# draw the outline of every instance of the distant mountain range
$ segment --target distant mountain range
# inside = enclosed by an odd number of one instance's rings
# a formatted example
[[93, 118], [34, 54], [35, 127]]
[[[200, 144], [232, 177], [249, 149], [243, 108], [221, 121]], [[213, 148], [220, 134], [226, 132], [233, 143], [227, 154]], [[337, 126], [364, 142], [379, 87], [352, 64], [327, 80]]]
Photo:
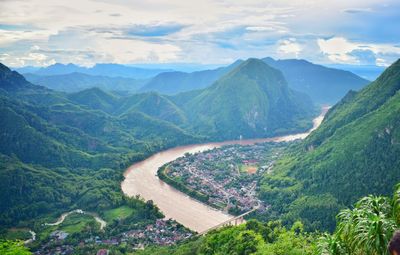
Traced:
[[[287, 81], [290, 88], [309, 95], [314, 102], [322, 104], [334, 104], [350, 90], [358, 90], [370, 82], [350, 72], [332, 68], [329, 68], [303, 60], [287, 59], [289, 60], [275, 60], [271, 58], [261, 59], [271, 66], [281, 71]], [[244, 61], [239, 60], [228, 66], [212, 70], [200, 71], [191, 73], [177, 72], [173, 72], [161, 73], [147, 82], [139, 91], [154, 91], [165, 94], [171, 95], [196, 89], [201, 89], [209, 86], [219, 78]]]
[[314, 64], [305, 60], [288, 59], [284, 60], [275, 60], [271, 58], [264, 58], [262, 60], [271, 66], [281, 71], [292, 89], [305, 93], [311, 97], [314, 102], [324, 104], [333, 104], [340, 100], [349, 90], [359, 90], [370, 82], [350, 72], [332, 68], [328, 68], [323, 66]]
[[[59, 91], [74, 92], [93, 87], [98, 87], [110, 91], [147, 92], [156, 92], [167, 95], [175, 95], [182, 92], [201, 89], [211, 86], [213, 83], [243, 62], [243, 60], [238, 60], [228, 66], [215, 69], [192, 72], [191, 73], [174, 71], [170, 71], [163, 69], [149, 69], [132, 67], [115, 64], [98, 64], [91, 68], [82, 67], [71, 64], [66, 65], [58, 64], [36, 70], [31, 67], [22, 68], [21, 70], [31, 72], [23, 74], [31, 83], [42, 85]], [[309, 95], [313, 101], [319, 104], [334, 104], [350, 90], [358, 90], [370, 82], [350, 72], [314, 64], [304, 60], [289, 59], [285, 60], [275, 60], [271, 58], [264, 58], [263, 61], [282, 72], [290, 88]]]
[[190, 73], [182, 72], [169, 72], [161, 73], [156, 76], [147, 82], [140, 90], [140, 91], [144, 92], [153, 91], [168, 95], [172, 95], [183, 92], [200, 89], [210, 86], [213, 83], [218, 79], [239, 65], [244, 61], [239, 60], [226, 67], [221, 67], [216, 69], [210, 70], [198, 71]]
[[147, 80], [139, 80], [131, 78], [89, 75], [82, 73], [73, 72], [73, 73], [54, 75], [48, 75], [46, 76], [29, 73], [24, 74], [24, 77], [30, 82], [34, 84], [41, 85], [54, 90], [66, 92], [76, 92], [84, 90], [89, 88], [96, 87], [108, 91], [122, 91], [135, 92], [145, 84]]
[[134, 67], [124, 65], [116, 64], [97, 64], [90, 68], [79, 66], [72, 64], [64, 64], [56, 63], [56, 64], [41, 68], [37, 69], [31, 67], [18, 69], [17, 67], [16, 71], [20, 70], [23, 74], [29, 72], [38, 75], [46, 76], [59, 75], [63, 75], [73, 73], [81, 73], [85, 74], [98, 76], [119, 77], [139, 79], [146, 79], [154, 76], [162, 72], [173, 71], [169, 69], [150, 69]]

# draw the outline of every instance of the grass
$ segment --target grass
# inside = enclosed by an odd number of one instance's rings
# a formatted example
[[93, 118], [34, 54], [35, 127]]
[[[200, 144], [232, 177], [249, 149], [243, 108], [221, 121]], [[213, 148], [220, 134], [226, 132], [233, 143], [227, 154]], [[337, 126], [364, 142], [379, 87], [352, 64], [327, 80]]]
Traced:
[[108, 210], [104, 212], [104, 220], [109, 223], [116, 219], [124, 219], [128, 217], [134, 213], [134, 209], [131, 208], [127, 206], [122, 206], [120, 207]]
[[255, 174], [256, 173], [258, 168], [257, 166], [249, 165], [240, 165], [240, 172], [245, 173], [251, 174]]
[[8, 229], [4, 235], [1, 235], [1, 237], [6, 239], [13, 240], [26, 240], [30, 238], [31, 238], [31, 234], [29, 233], [29, 229], [25, 228], [10, 228], [12, 229]]
[[69, 215], [61, 225], [60, 224], [59, 230], [65, 231], [66, 232], [70, 234], [81, 232], [84, 230], [87, 225], [92, 224], [98, 228], [100, 227], [99, 223], [96, 222], [92, 216], [88, 215], [80, 214], [74, 214], [76, 213]]
[[69, 215], [64, 221], [64, 222], [59, 225], [55, 226], [47, 226], [37, 234], [40, 239], [44, 239], [46, 238], [54, 231], [59, 230], [67, 232], [68, 234], [72, 234], [76, 233], [81, 232], [85, 229], [86, 226], [90, 224], [94, 225], [98, 229], [100, 228], [100, 224], [96, 222], [93, 216], [82, 214], [72, 213], [74, 214]]

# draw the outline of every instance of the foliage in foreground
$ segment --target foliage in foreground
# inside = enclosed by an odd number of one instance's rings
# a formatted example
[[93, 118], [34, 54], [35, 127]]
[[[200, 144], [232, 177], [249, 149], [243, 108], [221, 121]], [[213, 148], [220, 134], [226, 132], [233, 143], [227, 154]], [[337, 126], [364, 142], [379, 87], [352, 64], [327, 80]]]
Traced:
[[338, 214], [337, 219], [338, 223], [335, 231], [332, 235], [326, 234], [320, 238], [319, 245], [319, 254], [342, 255], [346, 254], [353, 255], [362, 254], [369, 255], [388, 254], [387, 250], [387, 246], [395, 230], [400, 228], [400, 184], [398, 184], [395, 192], [393, 198], [378, 196], [368, 196], [361, 199], [356, 203], [354, 209], [347, 209], [343, 210]]
[[32, 254], [24, 245], [22, 241], [16, 241], [4, 240], [0, 240], [0, 254], [5, 255], [28, 255]]
[[235, 254], [239, 255], [256, 254], [296, 255], [299, 254], [315, 254], [316, 250], [315, 240], [315, 236], [304, 232], [302, 223], [297, 222], [289, 229], [285, 227], [278, 221], [274, 221], [266, 223], [261, 223], [254, 220], [250, 220], [245, 224], [238, 226], [230, 226], [212, 232], [196, 240], [187, 242], [176, 246], [168, 247], [153, 247], [136, 253], [140, 255], [165, 255], [169, 254], [178, 255], [200, 254], [204, 255], [221, 254]]

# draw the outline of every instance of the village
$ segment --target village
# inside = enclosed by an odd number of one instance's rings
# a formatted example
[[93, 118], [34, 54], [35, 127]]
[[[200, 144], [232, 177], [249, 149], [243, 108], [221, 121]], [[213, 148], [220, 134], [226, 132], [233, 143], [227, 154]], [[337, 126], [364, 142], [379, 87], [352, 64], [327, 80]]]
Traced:
[[270, 171], [275, 161], [282, 151], [285, 145], [282, 143], [264, 143], [252, 145], [229, 145], [199, 153], [193, 154], [186, 154], [167, 165], [164, 173], [170, 178], [175, 181], [183, 184], [188, 190], [192, 190], [202, 194], [208, 199], [208, 204], [235, 215], [249, 211], [256, 207], [260, 210], [265, 210], [267, 206], [257, 197], [257, 193], [258, 181], [263, 174]]
[[[137, 229], [131, 230], [118, 234], [118, 235], [105, 238], [98, 235], [90, 236], [80, 241], [78, 247], [83, 250], [97, 250], [97, 254], [109, 254], [109, 250], [112, 248], [121, 246], [128, 247], [128, 250], [144, 249], [147, 245], [171, 245], [193, 236], [193, 232], [192, 232], [176, 222], [170, 219], [158, 219], [153, 223]], [[71, 244], [71, 239], [67, 239], [69, 235], [67, 232], [56, 230], [51, 233], [49, 237], [49, 241], [38, 250], [35, 254], [59, 254], [64, 255], [75, 254], [76, 245]]]

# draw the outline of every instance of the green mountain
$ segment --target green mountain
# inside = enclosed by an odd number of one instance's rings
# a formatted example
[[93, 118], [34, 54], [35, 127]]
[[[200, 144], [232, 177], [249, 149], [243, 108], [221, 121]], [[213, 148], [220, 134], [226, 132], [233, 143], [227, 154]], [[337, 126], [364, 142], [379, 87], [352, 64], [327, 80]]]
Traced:
[[59, 92], [29, 83], [19, 74], [0, 64], [0, 202], [0, 225], [4, 227], [26, 223], [41, 217], [59, 213], [77, 207], [94, 211], [119, 205], [122, 200], [120, 185], [123, 169], [129, 164], [164, 149], [179, 145], [201, 142], [205, 140], [235, 138], [241, 135], [245, 137], [278, 134], [308, 128], [314, 111], [309, 100], [299, 100], [300, 96], [288, 88], [280, 72], [257, 60], [249, 60], [233, 70], [207, 89], [185, 93], [172, 97], [151, 93], [128, 95], [105, 92], [97, 87], [70, 94]]
[[173, 95], [178, 93], [183, 92], [200, 89], [204, 88], [209, 86], [222, 76], [230, 71], [239, 65], [244, 61], [238, 59], [237, 61], [228, 66], [219, 68], [212, 70], [208, 70], [198, 71], [190, 73], [182, 72], [164, 72], [159, 74], [154, 77], [143, 86], [139, 91], [144, 92], [152, 91], [157, 92], [168, 95]]
[[164, 96], [153, 92], [148, 93], [138, 94], [123, 98], [120, 103], [118, 108], [115, 113], [118, 114], [126, 114], [135, 111], [144, 113], [155, 118], [173, 123], [180, 126], [187, 124], [187, 119], [184, 112], [174, 103], [169, 99]]
[[262, 60], [271, 66], [281, 71], [291, 88], [309, 95], [314, 102], [322, 104], [333, 104], [337, 102], [350, 90], [359, 90], [370, 82], [356, 75], [351, 72], [333, 68], [329, 68], [324, 66], [314, 64], [305, 60], [290, 59], [280, 60], [275, 60], [271, 58], [264, 58]]
[[[236, 139], [240, 136], [246, 138], [272, 136], [301, 130], [305, 130], [311, 126], [310, 121], [311, 117], [315, 112], [311, 102], [306, 96], [290, 90], [281, 72], [269, 66], [260, 60], [254, 59], [249, 59], [218, 80], [211, 86], [197, 93], [197, 95], [186, 102], [183, 107], [193, 125], [195, 132], [206, 133], [213, 137], [221, 139]], [[187, 93], [188, 97], [192, 95]]]
[[115, 77], [100, 76], [90, 75], [82, 73], [73, 72], [73, 73], [62, 74], [56, 75], [40, 75], [29, 73], [24, 74], [24, 76], [27, 80], [33, 84], [41, 85], [46, 87], [57, 91], [70, 92], [77, 92], [86, 89], [94, 87], [109, 91], [127, 91], [132, 92], [136, 91], [145, 84], [146, 80], [139, 80], [131, 78]]
[[95, 210], [113, 207], [121, 202], [120, 182], [124, 168], [129, 164], [160, 150], [177, 145], [198, 142], [200, 137], [192, 135], [170, 122], [150, 116], [143, 112], [133, 110], [120, 115], [113, 115], [111, 110], [120, 102], [120, 97], [104, 92], [99, 89], [92, 89], [69, 95], [30, 84], [20, 75], [1, 65], [0, 76], [0, 227], [5, 227], [32, 220], [39, 216], [51, 214], [58, 214], [63, 211], [78, 207]]
[[98, 88], [90, 88], [74, 93], [68, 94], [67, 97], [72, 101], [81, 105], [83, 105], [93, 109], [101, 110], [105, 112], [113, 112], [116, 104], [118, 103], [119, 97], [112, 94], [104, 91]]
[[287, 156], [280, 160], [271, 176], [266, 176], [262, 182], [260, 196], [271, 204], [271, 212], [281, 215], [289, 222], [301, 218], [310, 228], [327, 229], [333, 229], [335, 220], [334, 216], [341, 207], [349, 206], [362, 196], [369, 194], [390, 194], [395, 183], [399, 182], [400, 178], [400, 106], [400, 59], [383, 73], [377, 80], [358, 92], [350, 92], [328, 112], [321, 126], [314, 132], [300, 145], [292, 149]]

